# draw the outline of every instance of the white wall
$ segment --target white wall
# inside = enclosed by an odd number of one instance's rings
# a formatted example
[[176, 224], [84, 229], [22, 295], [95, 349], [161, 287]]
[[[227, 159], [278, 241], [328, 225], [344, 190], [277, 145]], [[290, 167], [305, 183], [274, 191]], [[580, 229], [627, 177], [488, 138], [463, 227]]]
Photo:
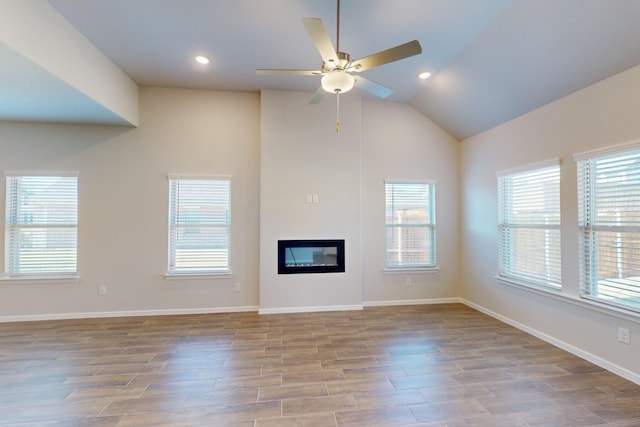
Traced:
[[[367, 99], [363, 104], [362, 183], [362, 224], [364, 232], [362, 238], [363, 301], [369, 305], [423, 301], [433, 302], [458, 296], [458, 256], [459, 252], [458, 209], [459, 174], [458, 167], [458, 142], [410, 106], [403, 104]], [[385, 262], [385, 201], [384, 179], [436, 180], [437, 264], [440, 272], [432, 273], [403, 273], [385, 274], [383, 270]], [[411, 286], [405, 286], [407, 278], [411, 279]]]
[[[508, 321], [519, 324], [533, 332], [636, 381], [640, 381], [640, 323], [636, 317], [599, 311], [579, 300], [577, 196], [576, 167], [572, 159], [572, 154], [596, 148], [640, 139], [640, 67], [636, 67], [571, 95], [463, 142], [461, 148], [462, 191], [461, 198], [463, 216], [461, 221], [462, 249], [461, 269], [463, 286], [462, 296], [476, 306]], [[494, 276], [497, 272], [497, 182], [494, 172], [549, 159], [561, 157], [562, 259], [562, 275], [563, 297], [558, 298], [496, 283]], [[617, 342], [616, 330], [619, 325], [631, 330], [631, 346]]]
[[[352, 93], [341, 97], [341, 128], [338, 134], [335, 130], [336, 110], [335, 97], [327, 96], [320, 104], [308, 105], [311, 94], [279, 91], [262, 91], [261, 97], [260, 264], [260, 312], [305, 311], [336, 309], [352, 309], [360, 307], [362, 301], [360, 247], [361, 243], [360, 202], [361, 100]], [[286, 239], [345, 239], [345, 273], [277, 275], [277, 241]], [[306, 194], [318, 194], [318, 204], [306, 204]]]
[[[252, 310], [289, 310], [360, 308], [364, 302], [393, 303], [441, 299], [456, 296], [457, 235], [456, 231], [457, 143], [408, 105], [360, 99], [355, 93], [341, 98], [342, 128], [335, 134], [335, 98], [329, 96], [320, 105], [307, 105], [310, 94], [272, 91], [256, 94], [142, 87], [139, 128], [19, 123], [0, 123], [0, 171], [79, 171], [79, 283], [29, 283], [0, 281], [0, 320], [140, 314]], [[217, 279], [166, 280], [168, 174], [232, 175], [232, 277]], [[384, 178], [425, 178], [438, 180], [438, 262], [442, 271], [432, 275], [413, 275], [413, 287], [404, 287], [404, 276], [382, 275], [384, 247]], [[346, 239], [346, 273], [277, 276], [277, 240], [294, 238]], [[305, 203], [307, 193], [319, 195], [319, 204]], [[107, 296], [98, 296], [99, 285], [107, 286]], [[233, 291], [236, 281], [242, 284], [242, 292]], [[0, 186], [0, 198], [4, 201], [4, 185]], [[4, 215], [4, 203], [0, 203], [0, 215]], [[0, 244], [0, 259], [4, 259], [3, 248]]]
[[[356, 308], [366, 305], [386, 305], [450, 300], [457, 295], [458, 275], [458, 142], [407, 104], [365, 99], [352, 94], [341, 97], [341, 130], [337, 134], [334, 127], [336, 111], [335, 97], [327, 97], [319, 105], [308, 105], [310, 94], [272, 91], [263, 91], [261, 98], [261, 216], [260, 311], [266, 312]], [[430, 274], [383, 274], [385, 247], [384, 179], [431, 179], [437, 181], [437, 239], [439, 272]], [[346, 239], [346, 273], [286, 275], [277, 275], [277, 239], [316, 239]], [[305, 204], [305, 195], [319, 194], [320, 204]], [[412, 286], [405, 286], [406, 277], [411, 278]]]
[[[79, 204], [78, 267], [80, 282], [76, 284], [39, 283], [35, 284], [0, 282], [0, 320], [22, 315], [27, 318], [85, 316], [137, 313], [149, 310], [160, 313], [175, 312], [256, 309], [258, 302], [259, 120], [259, 94], [170, 89], [142, 88], [140, 103], [140, 125], [138, 129], [111, 127], [9, 123], [0, 123], [0, 170], [51, 171], [79, 171]], [[168, 173], [230, 175], [232, 180], [232, 278], [209, 280], [165, 280], [167, 260]], [[107, 296], [98, 296], [98, 285], [107, 285]], [[242, 282], [243, 292], [234, 292], [234, 282]], [[0, 189], [0, 199], [4, 201], [3, 184]], [[4, 218], [4, 202], [0, 208]]]

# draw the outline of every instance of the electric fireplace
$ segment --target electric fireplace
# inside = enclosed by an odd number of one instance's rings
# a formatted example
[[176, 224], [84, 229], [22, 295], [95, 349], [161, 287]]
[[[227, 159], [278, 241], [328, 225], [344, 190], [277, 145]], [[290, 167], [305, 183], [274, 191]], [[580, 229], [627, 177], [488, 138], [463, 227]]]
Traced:
[[278, 274], [326, 273], [337, 272], [345, 272], [344, 240], [278, 240]]

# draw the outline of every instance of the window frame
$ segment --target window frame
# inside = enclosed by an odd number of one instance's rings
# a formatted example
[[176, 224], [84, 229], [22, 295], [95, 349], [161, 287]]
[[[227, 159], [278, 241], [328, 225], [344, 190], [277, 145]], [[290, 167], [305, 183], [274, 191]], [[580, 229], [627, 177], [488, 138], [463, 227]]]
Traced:
[[[562, 291], [562, 266], [561, 253], [562, 249], [561, 230], [562, 217], [560, 188], [561, 184], [561, 176], [560, 159], [556, 158], [497, 172], [496, 173], [497, 180], [498, 214], [498, 269], [497, 278], [503, 282], [557, 293]], [[543, 216], [556, 217], [557, 221], [549, 223], [533, 222], [522, 222], [514, 219], [513, 199], [507, 197], [507, 193], [511, 194], [514, 185], [518, 185], [517, 181], [531, 174], [543, 174], [552, 169], [552, 174], [557, 174], [557, 183], [556, 193], [552, 196], [558, 200], [551, 200], [556, 209], [545, 209]], [[533, 231], [532, 237], [540, 237], [534, 230], [543, 230], [544, 243], [543, 248], [545, 263], [537, 264], [538, 270], [541, 266], [546, 273], [539, 273], [533, 270], [525, 270], [515, 266], [518, 261], [527, 263], [525, 259], [517, 256], [514, 252], [516, 248], [513, 243], [516, 238], [513, 230], [526, 230]], [[528, 201], [534, 202], [535, 197], [545, 197], [546, 189], [540, 188], [537, 192], [527, 194]], [[537, 186], [543, 187], [546, 175], [541, 175], [541, 179], [532, 184]], [[558, 272], [551, 272], [555, 268], [547, 269], [546, 264], [554, 264]], [[553, 238], [557, 239], [557, 249], [549, 244]], [[511, 191], [505, 187], [510, 185]], [[527, 188], [523, 186], [520, 191]]]
[[[640, 157], [640, 141], [629, 143], [615, 145], [576, 154], [572, 157], [576, 163], [578, 200], [579, 256], [579, 276], [580, 298], [584, 300], [614, 309], [633, 313], [636, 317], [640, 312], [640, 303], [628, 304], [621, 302], [622, 298], [603, 297], [600, 288], [601, 282], [607, 281], [615, 284], [610, 286], [616, 287], [615, 280], [602, 278], [599, 270], [601, 245], [596, 243], [600, 233], [615, 233], [621, 242], [623, 235], [632, 235], [640, 236], [640, 225], [624, 225], [612, 224], [604, 220], [598, 220], [600, 214], [604, 215], [607, 209], [611, 209], [611, 204], [603, 206], [602, 210], [598, 210], [598, 197], [609, 196], [613, 195], [611, 191], [603, 190], [598, 194], [594, 194], [598, 189], [598, 173], [604, 173], [603, 169], [598, 171], [598, 161], [609, 162], [623, 161], [615, 157], [636, 156]], [[640, 183], [632, 186], [630, 191], [636, 202], [640, 202]], [[636, 280], [637, 284], [633, 286], [635, 295], [640, 296], [640, 280]], [[640, 175], [640, 166], [634, 168], [636, 180]], [[631, 260], [639, 251], [631, 251]], [[623, 258], [628, 252], [618, 255]], [[620, 184], [615, 187], [618, 191]], [[618, 250], [623, 251], [622, 247]]]
[[[3, 275], [0, 279], [2, 281], [37, 282], [78, 282], [78, 246], [79, 186], [79, 172], [61, 171], [5, 171], [5, 190], [4, 217], [5, 237], [3, 263]], [[47, 179], [73, 179], [72, 187], [73, 193], [60, 193], [63, 197], [59, 202], [66, 203], [71, 202], [76, 211], [71, 214], [72, 221], [63, 223], [55, 220], [36, 223], [37, 227], [32, 223], [23, 223], [17, 219], [20, 209], [27, 207], [19, 204], [20, 192], [10, 190], [10, 185], [18, 185], [18, 180], [22, 178]], [[20, 264], [20, 247], [15, 247], [16, 233], [21, 236], [21, 231], [32, 228], [45, 229], [45, 236], [49, 237], [52, 232], [59, 234], [62, 229], [65, 234], [71, 232], [71, 240], [65, 235], [64, 242], [73, 244], [69, 248], [73, 253], [71, 262], [64, 263], [65, 268], [36, 271], [20, 271], [12, 266]], [[54, 265], [57, 257], [49, 257], [49, 265]], [[45, 211], [50, 210], [50, 204], [45, 204]]]
[[[232, 181], [231, 176], [207, 175], [172, 175], [168, 175], [168, 214], [167, 271], [164, 275], [166, 279], [199, 278], [222, 278], [231, 277], [231, 251], [232, 201]], [[225, 183], [227, 188], [225, 210], [225, 223], [208, 223], [203, 225], [200, 221], [201, 217], [199, 213], [195, 216], [193, 210], [185, 210], [185, 218], [189, 226], [171, 223], [177, 217], [174, 213], [174, 208], [179, 209], [179, 200], [173, 201], [174, 191], [172, 187], [175, 182], [185, 182], [189, 181], [210, 181], [214, 183]], [[176, 241], [173, 237], [178, 230], [183, 228], [186, 235], [194, 235], [194, 231], [189, 229], [195, 225], [210, 230], [223, 228], [226, 235], [226, 265], [219, 267], [210, 265], [199, 268], [180, 268], [175, 266], [176, 253], [174, 245]], [[207, 202], [200, 198], [198, 208]], [[198, 219], [197, 224], [192, 220]]]
[[[430, 180], [390, 179], [385, 179], [384, 183], [385, 187], [385, 250], [384, 273], [420, 272], [434, 272], [439, 271], [437, 264], [437, 253], [436, 200], [436, 180]], [[426, 185], [428, 193], [428, 198], [425, 202], [425, 208], [428, 212], [428, 221], [424, 223], [401, 225], [387, 222], [387, 211], [390, 207], [387, 203], [388, 194], [387, 185]], [[428, 260], [423, 263], [415, 263], [393, 264], [389, 263], [388, 253], [390, 249], [388, 236], [390, 227], [396, 228], [413, 227], [423, 227], [427, 230], [426, 251], [428, 251]]]

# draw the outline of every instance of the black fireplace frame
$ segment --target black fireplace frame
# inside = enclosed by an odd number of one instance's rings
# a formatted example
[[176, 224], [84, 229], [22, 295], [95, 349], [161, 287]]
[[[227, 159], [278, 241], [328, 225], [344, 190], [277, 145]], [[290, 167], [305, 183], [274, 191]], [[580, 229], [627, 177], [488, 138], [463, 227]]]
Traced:
[[[296, 274], [319, 273], [345, 273], [345, 240], [321, 240], [315, 239], [313, 240], [278, 240], [278, 274]], [[289, 248], [332, 248], [336, 248], [336, 264], [329, 264], [325, 265], [315, 264], [288, 265], [286, 262], [286, 253]]]

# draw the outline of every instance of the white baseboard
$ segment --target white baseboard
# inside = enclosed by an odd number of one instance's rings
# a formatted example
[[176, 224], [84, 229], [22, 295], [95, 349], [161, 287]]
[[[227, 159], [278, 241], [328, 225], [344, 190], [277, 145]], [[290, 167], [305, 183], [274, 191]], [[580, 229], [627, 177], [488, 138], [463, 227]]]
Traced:
[[542, 340], [577, 356], [618, 375], [628, 380], [640, 385], [640, 375], [626, 369], [579, 348], [571, 345], [554, 337], [525, 325], [512, 319], [492, 311], [484, 307], [461, 298], [462, 303], [474, 309], [514, 327], [521, 330]]
[[456, 297], [450, 298], [423, 299], [415, 300], [393, 300], [371, 301], [363, 302], [363, 307], [376, 307], [391, 306], [414, 305], [444, 304], [459, 303], [464, 303], [461, 299]]
[[258, 311], [258, 306], [234, 306], [232, 307], [218, 307], [206, 308], [184, 309], [137, 310], [133, 311], [88, 312], [72, 313], [58, 313], [30, 315], [0, 316], [0, 323], [51, 320], [62, 320], [77, 319], [98, 318], [129, 317], [151, 316], [174, 315], [203, 314], [228, 313], [241, 312], [254, 312]]
[[455, 303], [461, 303], [460, 298], [445, 298], [441, 299], [403, 300], [376, 301], [366, 302], [362, 304], [352, 305], [296, 307], [266, 308], [260, 308], [256, 306], [242, 306], [184, 309], [168, 309], [121, 311], [84, 312], [66, 313], [57, 313], [26, 315], [0, 316], [0, 323], [31, 321], [60, 320], [92, 318], [136, 317], [147, 316], [203, 314], [243, 312], [258, 312], [258, 314], [278, 314], [331, 311], [346, 311], [361, 310], [365, 307], [413, 305]]
[[341, 305], [339, 306], [319, 306], [297, 307], [268, 308], [262, 308], [258, 310], [258, 314], [276, 314], [299, 313], [319, 312], [338, 311], [347, 311], [362, 310], [364, 306], [360, 305]]

